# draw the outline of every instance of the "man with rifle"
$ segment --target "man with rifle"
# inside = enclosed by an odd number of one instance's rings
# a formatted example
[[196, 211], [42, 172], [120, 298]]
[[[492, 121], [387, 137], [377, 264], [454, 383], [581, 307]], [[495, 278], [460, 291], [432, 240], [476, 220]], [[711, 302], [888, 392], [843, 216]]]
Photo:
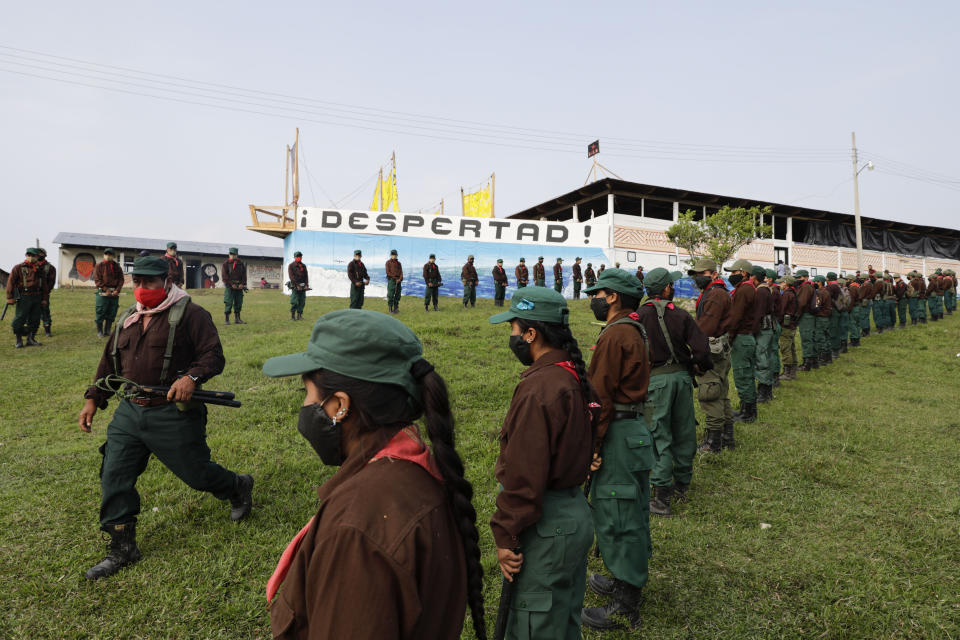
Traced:
[[24, 348], [24, 337], [27, 337], [26, 346], [41, 346], [35, 337], [41, 321], [41, 309], [49, 304], [49, 291], [47, 283], [37, 265], [39, 250], [31, 246], [25, 250], [25, 261], [11, 268], [6, 289], [6, 305], [3, 313], [11, 305], [16, 305], [16, 313], [11, 325], [16, 339], [15, 348]]
[[294, 254], [294, 261], [288, 265], [288, 280], [291, 291], [290, 298], [290, 304], [291, 320], [302, 320], [303, 311], [305, 306], [306, 291], [310, 289], [309, 284], [309, 276], [307, 268], [302, 261], [302, 252], [296, 251]]
[[240, 314], [242, 309], [244, 293], [247, 289], [247, 273], [245, 264], [238, 257], [238, 248], [229, 248], [229, 258], [222, 264], [221, 276], [225, 289], [224, 295], [225, 315], [225, 323], [230, 325], [230, 314], [232, 309], [236, 324], [247, 324], [241, 319]]
[[116, 262], [114, 248], [105, 248], [103, 255], [103, 261], [98, 263], [94, 271], [94, 281], [97, 288], [95, 308], [95, 321], [98, 337], [102, 338], [111, 334], [111, 326], [117, 314], [118, 308], [118, 299], [124, 283], [124, 275], [121, 268]]
[[[100, 514], [101, 529], [110, 535], [108, 555], [84, 574], [92, 580], [112, 575], [124, 566], [137, 562], [141, 556], [135, 537], [136, 518], [140, 510], [140, 498], [134, 486], [152, 454], [191, 488], [212, 493], [218, 499], [230, 501], [232, 521], [247, 517], [252, 505], [253, 477], [235, 474], [212, 461], [206, 441], [206, 407], [194, 397], [196, 387], [222, 372], [225, 363], [221, 343], [209, 312], [190, 301], [188, 294], [171, 283], [166, 261], [155, 257], [141, 257], [136, 259], [132, 272], [136, 304], [124, 312], [106, 345], [96, 373], [96, 383], [88, 388], [79, 418], [80, 429], [89, 434], [97, 409], [105, 409], [109, 398], [116, 392], [123, 397], [107, 429], [107, 441], [99, 448], [103, 458], [100, 476], [102, 495]], [[170, 385], [166, 395], [156, 395], [143, 390], [135, 395], [108, 383], [113, 376], [121, 376], [137, 386]]]

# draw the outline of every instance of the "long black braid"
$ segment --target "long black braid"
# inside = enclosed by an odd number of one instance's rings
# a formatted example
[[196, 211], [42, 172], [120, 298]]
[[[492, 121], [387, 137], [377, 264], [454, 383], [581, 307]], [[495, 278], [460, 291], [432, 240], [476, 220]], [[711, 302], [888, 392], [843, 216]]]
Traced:
[[531, 328], [542, 334], [547, 343], [551, 346], [568, 352], [577, 375], [583, 397], [584, 405], [588, 406], [593, 399], [593, 391], [588, 379], [586, 367], [577, 341], [570, 330], [569, 325], [519, 319], [516, 320], [522, 333]]
[[395, 385], [371, 383], [326, 371], [313, 372], [310, 376], [324, 392], [344, 391], [355, 401], [350, 411], [356, 412], [360, 432], [383, 428], [398, 430], [423, 414], [437, 465], [444, 480], [444, 487], [465, 551], [467, 578], [467, 597], [476, 638], [486, 640], [486, 632], [484, 616], [483, 575], [475, 509], [472, 504], [473, 490], [471, 483], [464, 477], [464, 465], [454, 443], [454, 423], [445, 382], [425, 360], [420, 360], [412, 371], [421, 383], [423, 404], [413, 402], [404, 389]]

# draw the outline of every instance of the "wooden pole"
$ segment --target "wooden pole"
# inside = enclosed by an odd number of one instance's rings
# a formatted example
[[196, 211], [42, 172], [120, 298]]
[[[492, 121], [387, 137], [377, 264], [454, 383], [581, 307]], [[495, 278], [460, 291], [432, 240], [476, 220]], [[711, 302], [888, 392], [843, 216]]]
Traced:
[[299, 128], [297, 128], [294, 149], [294, 170], [293, 201], [294, 211], [297, 208], [299, 200]]
[[285, 162], [285, 176], [284, 199], [284, 214], [289, 203], [289, 186], [290, 178], [289, 180], [290, 166], [290, 146], [286, 145]]
[[393, 182], [391, 186], [392, 190], [392, 198], [394, 211], [399, 211], [398, 200], [397, 177], [396, 166], [395, 151], [393, 151], [391, 157], [391, 163], [392, 169], [391, 173]]
[[465, 215], [465, 207], [464, 194], [464, 190], [462, 186], [461, 188], [461, 209], [462, 215]]
[[495, 171], [491, 175], [491, 217], [495, 217]]

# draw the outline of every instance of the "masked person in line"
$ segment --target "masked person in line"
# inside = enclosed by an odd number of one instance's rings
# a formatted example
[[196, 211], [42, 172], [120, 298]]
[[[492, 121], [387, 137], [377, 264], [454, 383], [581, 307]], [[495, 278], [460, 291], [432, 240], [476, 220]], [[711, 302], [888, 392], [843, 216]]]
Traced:
[[[107, 341], [96, 374], [97, 381], [109, 375], [120, 375], [140, 385], [171, 385], [166, 396], [139, 396], [122, 399], [107, 429], [107, 440], [99, 450], [103, 457], [100, 474], [102, 494], [100, 513], [101, 529], [111, 537], [106, 558], [85, 573], [90, 580], [107, 577], [142, 558], [136, 543], [135, 529], [141, 501], [135, 486], [152, 454], [191, 488], [211, 493], [220, 500], [231, 500], [230, 520], [238, 521], [251, 511], [254, 479], [249, 475], [238, 475], [212, 461], [206, 439], [207, 406], [191, 401], [196, 386], [223, 372], [225, 361], [219, 337], [209, 312], [192, 302], [186, 292], [172, 284], [166, 261], [155, 257], [136, 258], [132, 273], [136, 304], [121, 315], [113, 335]], [[86, 400], [79, 417], [79, 427], [88, 434], [97, 409], [105, 409], [113, 392], [94, 384], [83, 394]]]
[[595, 294], [590, 304], [594, 317], [607, 323], [597, 340], [589, 371], [590, 382], [601, 405], [596, 421], [592, 490], [593, 514], [598, 546], [605, 565], [613, 577], [594, 574], [588, 580], [589, 587], [599, 595], [611, 597], [611, 602], [603, 607], [583, 609], [582, 618], [583, 626], [601, 630], [622, 628], [614, 616], [621, 616], [630, 628], [637, 628], [641, 621], [642, 589], [648, 578], [648, 562], [652, 551], [649, 526], [650, 475], [655, 456], [652, 439], [643, 415], [650, 375], [650, 365], [644, 328], [636, 311], [642, 295], [640, 281], [622, 269], [606, 269], [599, 277], [595, 286], [587, 289], [586, 294]]
[[[38, 248], [38, 260], [37, 265], [38, 271], [46, 283], [48, 293], [54, 291], [56, 284], [56, 276], [57, 270], [51, 263], [47, 261], [47, 254], [46, 250], [42, 248]], [[41, 307], [41, 319], [44, 331], [46, 337], [52, 337], [52, 320], [49, 301], [48, 299], [48, 304]]]
[[[482, 575], [472, 487], [464, 477], [463, 461], [454, 446], [454, 424], [445, 383], [424, 358], [420, 341], [401, 321], [369, 310], [340, 310], [323, 315], [316, 323], [305, 352], [268, 359], [262, 370], [270, 377], [301, 375], [307, 392], [296, 427], [325, 464], [341, 468], [318, 489], [319, 511], [289, 544], [266, 588], [274, 638], [339, 638], [380, 640], [428, 638], [442, 640], [460, 638], [466, 605], [470, 608], [477, 638], [485, 638]], [[415, 420], [422, 415], [433, 450], [426, 446]]]
[[756, 340], [754, 336], [759, 332], [760, 318], [755, 312], [756, 304], [756, 287], [751, 277], [753, 266], [748, 260], [739, 259], [726, 269], [731, 274], [728, 279], [735, 289], [731, 292], [731, 306], [728, 327], [732, 347], [731, 358], [734, 381], [740, 401], [740, 409], [733, 417], [734, 422], [754, 422], [757, 418], [757, 390], [755, 377], [756, 361]]
[[97, 264], [94, 271], [94, 279], [97, 289], [95, 307], [95, 321], [98, 337], [102, 338], [111, 334], [111, 326], [117, 314], [119, 298], [124, 282], [124, 275], [122, 269], [116, 261], [115, 252], [112, 248], [105, 248], [103, 256], [103, 261]]
[[580, 487], [590, 471], [593, 436], [589, 406], [592, 393], [578, 344], [570, 330], [565, 298], [551, 289], [534, 287], [514, 294], [508, 311], [490, 317], [491, 324], [511, 322], [510, 349], [526, 368], [516, 388], [500, 432], [500, 452], [496, 465], [496, 477], [503, 489], [496, 498], [497, 509], [490, 521], [503, 578], [516, 583], [505, 637], [553, 640], [578, 640], [581, 636], [581, 611], [584, 599], [588, 553], [593, 539], [593, 523], [588, 503]]

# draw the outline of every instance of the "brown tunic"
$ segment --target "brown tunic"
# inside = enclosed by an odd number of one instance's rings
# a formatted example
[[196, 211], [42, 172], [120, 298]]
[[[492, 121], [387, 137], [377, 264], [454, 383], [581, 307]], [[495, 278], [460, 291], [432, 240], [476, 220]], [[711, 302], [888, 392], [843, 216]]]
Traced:
[[598, 338], [589, 367], [589, 378], [601, 405], [598, 417], [594, 419], [597, 426], [596, 440], [598, 445], [602, 441], [615, 411], [614, 404], [641, 404], [646, 401], [650, 372], [650, 365], [645, 344], [637, 327], [629, 323], [611, 325], [615, 321], [633, 314], [639, 320], [635, 313], [625, 308], [613, 316]]
[[559, 263], [555, 263], [553, 267], [553, 273], [555, 281], [562, 281], [563, 274], [562, 265]]
[[[713, 367], [707, 338], [689, 313], [681, 308], [668, 306], [664, 311], [664, 323], [670, 335], [670, 341], [679, 364], [689, 369], [692, 365], [696, 365], [702, 373]], [[639, 319], [646, 329], [651, 355], [651, 369], [667, 364], [671, 356], [665, 337], [659, 323], [657, 310], [653, 302], [647, 302], [638, 309]]]
[[519, 264], [515, 269], [515, 275], [517, 279], [518, 285], [521, 284], [525, 285], [528, 284], [529, 275], [528, 268], [523, 264]]
[[369, 279], [365, 266], [360, 259], [359, 261], [355, 259], [350, 261], [347, 269], [348, 277], [353, 284], [361, 287], [365, 286], [365, 281]]
[[6, 296], [9, 301], [16, 298], [16, 291], [23, 295], [39, 295], [42, 301], [47, 301], [49, 297], [49, 288], [36, 263], [30, 263], [25, 261], [16, 265], [11, 269], [6, 288]]
[[759, 326], [754, 315], [754, 308], [756, 297], [756, 289], [752, 282], [748, 279], [740, 282], [731, 293], [731, 306], [728, 325], [730, 335], [732, 339], [739, 335], [752, 335], [757, 332]]
[[386, 276], [388, 280], [393, 280], [399, 283], [403, 278], [402, 262], [395, 258], [391, 258], [385, 262], [385, 266]]
[[43, 277], [45, 278], [48, 292], [54, 290], [56, 283], [56, 276], [57, 270], [51, 263], [44, 259], [44, 260], [38, 262], [38, 268]]
[[555, 348], [543, 355], [521, 375], [500, 432], [500, 452], [495, 469], [496, 477], [503, 489], [496, 497], [497, 508], [490, 522], [497, 547], [511, 549], [517, 547], [520, 533], [541, 519], [544, 493], [549, 490], [570, 488], [582, 484], [587, 477], [592, 456], [592, 429], [579, 382], [572, 373], [556, 363], [570, 360], [569, 353]]
[[820, 308], [816, 315], [819, 317], [823, 317], [828, 318], [832, 314], [833, 306], [832, 298], [829, 291], [824, 287], [816, 289], [816, 294], [820, 301]]
[[[114, 336], [106, 341], [95, 379], [111, 374], [118, 374], [144, 385], [156, 385], [168, 383], [181, 375], [191, 375], [199, 378], [200, 384], [221, 373], [225, 363], [223, 352], [217, 331], [209, 312], [192, 302], [188, 302], [181, 320], [177, 326], [167, 381], [160, 381], [164, 354], [169, 333], [168, 310], [153, 316], [144, 331], [142, 318], [128, 328], [121, 329], [118, 338], [118, 353], [120, 360], [120, 371], [115, 371], [112, 355]], [[83, 397], [94, 399], [98, 407], [105, 408], [111, 393], [90, 385]]]
[[436, 263], [426, 262], [423, 267], [423, 278], [427, 286], [432, 287], [439, 286], [441, 282], [440, 270]]
[[812, 297], [816, 295], [816, 289], [812, 282], [806, 279], [797, 289], [798, 315], [797, 314], [798, 319], [804, 315], [809, 313], [809, 306]]
[[583, 280], [581, 268], [579, 264], [575, 263], [572, 267], [572, 277], [574, 282], [582, 282]]
[[907, 291], [906, 290], [908, 285], [904, 282], [902, 280], [898, 280], [894, 287], [896, 296], [898, 301], [906, 296]]
[[502, 266], [498, 265], [493, 266], [492, 272], [492, 276], [495, 283], [501, 284], [505, 286], [508, 284], [508, 279], [505, 271]]
[[592, 267], [587, 267], [584, 272], [584, 276], [587, 284], [591, 285], [596, 282], [596, 275]]
[[461, 280], [470, 285], [477, 285], [479, 281], [478, 275], [475, 267], [472, 263], [468, 262], [462, 267], [461, 274]]
[[755, 333], [760, 331], [764, 316], [775, 314], [775, 306], [770, 287], [763, 285], [756, 286], [756, 294], [753, 307], [752, 319]]
[[779, 298], [777, 309], [777, 318], [779, 323], [784, 324], [786, 315], [791, 315], [791, 323], [784, 325], [788, 328], [796, 328], [799, 317], [798, 310], [798, 301], [796, 289], [792, 286], [788, 286], [782, 292]]
[[442, 485], [422, 468], [411, 462], [384, 458], [372, 463], [367, 462], [388, 442], [394, 431], [378, 430], [364, 435], [361, 446], [317, 492], [321, 502], [313, 524], [304, 536], [279, 593], [271, 605], [271, 626], [274, 638], [371, 640], [422, 639], [454, 640], [461, 635], [466, 605], [466, 565], [462, 541]]
[[917, 293], [918, 297], [922, 299], [926, 297], [926, 286], [923, 278], [919, 277], [911, 278], [910, 284], [914, 289]]
[[872, 300], [874, 295], [874, 286], [870, 280], [865, 280], [863, 284], [860, 287], [861, 300]]
[[97, 288], [106, 291], [114, 291], [119, 293], [124, 283], [124, 276], [121, 267], [114, 261], [110, 261], [104, 260], [97, 264], [94, 271], [94, 281]]
[[301, 262], [294, 261], [288, 265], [288, 275], [290, 282], [294, 285], [302, 285], [305, 289], [309, 284], [308, 268]]
[[223, 282], [226, 287], [246, 287], [247, 283], [247, 277], [245, 264], [238, 258], [234, 260], [229, 259], [223, 263], [221, 271], [221, 277]]
[[729, 314], [731, 306], [731, 300], [728, 292], [722, 282], [715, 282], [710, 285], [701, 294], [696, 305], [696, 317], [699, 328], [706, 337], [718, 338], [729, 333]]
[[851, 299], [853, 305], [858, 305], [860, 301], [861, 292], [860, 291], [860, 286], [857, 282], [852, 282], [847, 285], [847, 289], [850, 293]]
[[534, 280], [545, 280], [545, 270], [544, 266], [540, 261], [534, 265]]
[[168, 262], [168, 276], [176, 286], [182, 286], [184, 282], [184, 265], [182, 260], [176, 256], [171, 256], [165, 253], [162, 257]]

